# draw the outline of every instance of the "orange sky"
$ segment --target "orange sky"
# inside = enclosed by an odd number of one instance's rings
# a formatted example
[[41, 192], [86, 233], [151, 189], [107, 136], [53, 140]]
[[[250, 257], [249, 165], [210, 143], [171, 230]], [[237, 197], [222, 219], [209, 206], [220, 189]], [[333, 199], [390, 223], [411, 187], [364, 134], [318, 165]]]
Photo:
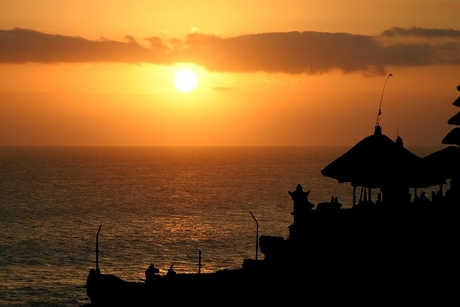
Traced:
[[[412, 0], [361, 1], [355, 0], [192, 1], [48, 0], [2, 0], [0, 4], [0, 145], [130, 145], [153, 146], [172, 145], [209, 146], [256, 145], [353, 145], [373, 132], [383, 87], [386, 82], [380, 122], [384, 133], [394, 140], [399, 133], [406, 145], [441, 145], [441, 140], [453, 127], [447, 124], [448, 119], [460, 111], [451, 104], [460, 94], [456, 89], [460, 82], [460, 2], [456, 0], [444, 1]], [[173, 75], [183, 66], [192, 69], [199, 76], [198, 88], [186, 94], [174, 88]]]

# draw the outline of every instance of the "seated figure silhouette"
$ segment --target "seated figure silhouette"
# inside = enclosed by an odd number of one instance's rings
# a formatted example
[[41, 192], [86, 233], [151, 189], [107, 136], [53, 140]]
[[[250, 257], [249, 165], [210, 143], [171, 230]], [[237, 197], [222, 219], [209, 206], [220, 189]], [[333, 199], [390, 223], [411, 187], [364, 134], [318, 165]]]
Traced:
[[340, 204], [337, 196], [332, 196], [330, 202], [326, 202], [320, 203], [317, 205], [317, 210], [325, 211], [326, 210], [333, 210], [340, 209], [342, 206], [341, 202]]
[[426, 195], [424, 191], [420, 194], [419, 199], [419, 201], [423, 203], [429, 203], [430, 201]]
[[168, 276], [172, 276], [177, 274], [173, 268], [174, 264], [173, 262], [168, 270], [167, 274]]
[[382, 202], [382, 194], [380, 191], [377, 196], [377, 201], [376, 202], [377, 204], [381, 204]]
[[158, 272], [159, 274], [159, 269], [154, 267], [155, 266], [151, 263], [150, 265], [145, 272], [145, 282], [147, 283], [152, 281], [155, 277]]

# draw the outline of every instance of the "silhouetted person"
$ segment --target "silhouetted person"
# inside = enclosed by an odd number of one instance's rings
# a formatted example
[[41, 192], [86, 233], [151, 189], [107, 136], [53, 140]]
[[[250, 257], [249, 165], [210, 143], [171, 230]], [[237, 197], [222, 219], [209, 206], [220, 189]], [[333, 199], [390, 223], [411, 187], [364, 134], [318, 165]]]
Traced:
[[425, 202], [429, 202], [429, 200], [426, 196], [425, 192], [422, 192], [420, 195], [420, 201]]
[[334, 204], [332, 208], [335, 209], [339, 209], [343, 206], [341, 205], [343, 204], [339, 203], [337, 195], [336, 197], [335, 195], [334, 200], [333, 204]]
[[173, 268], [174, 263], [173, 263], [168, 270], [167, 275], [170, 276], [175, 275], [177, 274]]
[[380, 191], [377, 196], [377, 202], [379, 205], [382, 201], [382, 195]]
[[159, 269], [154, 267], [155, 266], [151, 263], [147, 270], [145, 272], [145, 281], [148, 282], [152, 281], [155, 277], [158, 272], [159, 274]]
[[431, 197], [433, 202], [435, 202], [437, 200], [437, 196], [435, 192], [433, 190], [432, 193]]

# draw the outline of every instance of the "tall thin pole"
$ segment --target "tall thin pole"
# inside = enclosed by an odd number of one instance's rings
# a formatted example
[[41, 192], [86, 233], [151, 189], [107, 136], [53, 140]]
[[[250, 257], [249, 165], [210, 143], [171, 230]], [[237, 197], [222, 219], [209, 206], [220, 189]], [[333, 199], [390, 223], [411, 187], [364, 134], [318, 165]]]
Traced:
[[98, 244], [98, 239], [99, 233], [101, 229], [102, 225], [101, 224], [97, 232], [96, 237], [96, 251], [95, 249], [96, 255], [96, 272], [99, 272], [99, 268], [98, 261], [99, 263], [98, 256], [99, 251]]
[[250, 213], [252, 217], [256, 223], [256, 251], [255, 258], [257, 262], [258, 259], [258, 241], [259, 243], [258, 236], [258, 222], [256, 218], [255, 217], [251, 211]]
[[381, 109], [383, 98], [384, 93], [387, 80], [389, 80], [387, 79], [393, 75], [391, 74], [389, 74], [385, 80], [385, 81], [382, 92], [380, 102], [379, 109], [376, 122], [376, 126], [379, 126], [379, 118], [381, 114]]
[[201, 250], [199, 250], [199, 259], [198, 270], [198, 274], [202, 273], [201, 272]]

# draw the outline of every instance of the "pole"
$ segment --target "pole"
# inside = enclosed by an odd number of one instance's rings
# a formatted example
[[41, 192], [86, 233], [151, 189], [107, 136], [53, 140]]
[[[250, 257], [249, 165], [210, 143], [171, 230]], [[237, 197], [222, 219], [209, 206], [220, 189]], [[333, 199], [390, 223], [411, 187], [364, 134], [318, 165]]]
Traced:
[[386, 83], [388, 79], [388, 78], [392, 76], [392, 74], [389, 74], [385, 80], [385, 81], [382, 92], [380, 102], [379, 109], [376, 121], [376, 126], [379, 126], [379, 118], [381, 114], [381, 108], [384, 94]]
[[251, 211], [250, 213], [252, 217], [256, 223], [256, 251], [255, 258], [257, 262], [258, 259], [258, 241], [259, 243], [258, 236], [258, 222], [256, 218], [255, 217]]
[[199, 259], [198, 270], [198, 274], [202, 273], [201, 272], [201, 249], [199, 252]]
[[96, 255], [96, 272], [99, 272], [99, 268], [98, 263], [99, 262], [98, 257], [99, 250], [98, 247], [98, 239], [99, 233], [101, 229], [102, 225], [101, 224], [97, 232], [96, 239], [96, 251], [95, 249]]

